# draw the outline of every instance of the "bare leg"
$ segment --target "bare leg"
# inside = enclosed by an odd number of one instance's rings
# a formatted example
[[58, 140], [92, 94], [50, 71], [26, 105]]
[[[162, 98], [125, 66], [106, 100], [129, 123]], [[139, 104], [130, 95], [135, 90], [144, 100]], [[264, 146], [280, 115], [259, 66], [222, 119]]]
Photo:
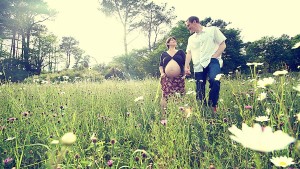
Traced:
[[166, 98], [162, 96], [160, 104], [161, 104], [161, 109], [162, 115], [165, 115], [166, 113], [167, 103], [167, 99]]

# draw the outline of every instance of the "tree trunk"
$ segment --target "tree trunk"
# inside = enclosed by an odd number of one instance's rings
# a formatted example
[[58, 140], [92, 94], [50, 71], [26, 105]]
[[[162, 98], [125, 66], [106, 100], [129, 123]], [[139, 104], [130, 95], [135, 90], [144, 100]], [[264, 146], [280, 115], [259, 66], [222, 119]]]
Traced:
[[26, 71], [31, 71], [31, 67], [29, 63], [29, 58], [28, 53], [29, 55], [28, 51], [27, 46], [25, 33], [23, 31], [22, 33], [22, 53], [21, 55], [24, 62], [24, 64]]
[[128, 49], [127, 38], [127, 34], [126, 30], [127, 32], [126, 28], [126, 24], [123, 24], [124, 34], [124, 47], [125, 53], [127, 56], [128, 53]]
[[14, 30], [13, 33], [11, 45], [10, 56], [11, 58], [15, 58], [16, 51], [15, 48], [16, 48], [15, 43], [16, 32]]

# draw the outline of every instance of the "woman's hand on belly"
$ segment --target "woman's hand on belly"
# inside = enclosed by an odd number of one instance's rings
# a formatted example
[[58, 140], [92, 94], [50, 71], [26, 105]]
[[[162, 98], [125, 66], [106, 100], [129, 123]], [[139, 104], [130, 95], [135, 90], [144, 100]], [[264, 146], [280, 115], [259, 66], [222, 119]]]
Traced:
[[165, 72], [168, 78], [169, 77], [176, 77], [180, 75], [181, 71], [180, 67], [176, 61], [172, 60], [171, 59], [165, 68]]

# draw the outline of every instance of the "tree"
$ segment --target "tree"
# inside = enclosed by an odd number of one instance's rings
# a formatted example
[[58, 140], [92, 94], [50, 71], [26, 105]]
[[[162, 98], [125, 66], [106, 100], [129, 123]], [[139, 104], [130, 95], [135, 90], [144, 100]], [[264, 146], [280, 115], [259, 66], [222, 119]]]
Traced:
[[109, 16], [113, 16], [118, 19], [121, 23], [123, 27], [123, 40], [125, 53], [127, 56], [128, 52], [128, 44], [127, 36], [134, 30], [138, 28], [135, 26], [138, 21], [137, 20], [142, 18], [139, 18], [142, 11], [143, 10], [141, 10], [143, 6], [147, 1], [148, 0], [101, 0], [100, 3], [101, 6], [100, 9], [105, 15]]
[[172, 7], [168, 9], [167, 7], [167, 3], [165, 3], [160, 6], [152, 2], [150, 2], [150, 3], [144, 6], [143, 7], [143, 14], [142, 12], [143, 19], [137, 24], [142, 30], [146, 35], [148, 40], [148, 48], [150, 52], [154, 47], [155, 49], [157, 39], [159, 34], [164, 33], [162, 28], [165, 24], [165, 26], [170, 26], [172, 22], [176, 17], [174, 14], [175, 7]]
[[79, 66], [79, 64], [83, 57], [83, 55], [85, 51], [79, 48], [80, 47], [76, 47], [73, 49], [73, 53], [75, 61], [73, 68], [78, 68]]
[[33, 46], [31, 59], [31, 63], [35, 69], [36, 69], [38, 74], [40, 74], [41, 70], [47, 66], [48, 66], [49, 70], [49, 72], [52, 72], [52, 70], [56, 57], [55, 59], [56, 54], [53, 53], [56, 52], [56, 44], [58, 43], [57, 38], [54, 34], [47, 34], [46, 30], [42, 30], [44, 31], [38, 31], [34, 34], [36, 34], [33, 39]]
[[71, 37], [62, 37], [62, 41], [60, 45], [60, 49], [65, 53], [67, 58], [66, 59], [66, 64], [65, 68], [68, 69], [70, 66], [71, 60], [71, 56], [78, 46], [79, 43], [75, 38]]
[[286, 35], [282, 35], [282, 36], [278, 38], [272, 37], [263, 37], [259, 40], [249, 44], [246, 49], [246, 53], [251, 63], [252, 62], [264, 62], [264, 67], [268, 70], [265, 70], [269, 73], [271, 73], [279, 69], [288, 69], [288, 64], [290, 61], [292, 55], [291, 54], [291, 45], [290, 38]]
[[30, 60], [30, 42], [31, 32], [35, 26], [39, 25], [38, 24], [47, 20], [55, 14], [55, 12], [49, 9], [47, 5], [47, 3], [42, 0], [30, 0], [26, 1], [21, 1], [15, 4], [14, 4], [16, 11], [14, 12], [16, 21], [17, 21], [17, 25], [19, 26], [18, 30], [21, 35], [22, 41], [22, 58], [26, 64], [26, 70], [31, 71], [31, 67], [29, 62]]
[[85, 68], [89, 68], [90, 66], [90, 60], [91, 56], [89, 55], [84, 55], [82, 59], [79, 63], [80, 63], [80, 67]]
[[[0, 13], [0, 35], [6, 39], [11, 39], [11, 48], [10, 57], [13, 58], [19, 59], [24, 61], [25, 66], [25, 70], [34, 72], [35, 70], [30, 66], [32, 66], [30, 62], [31, 60], [30, 46], [32, 33], [33, 30], [40, 26], [40, 24], [54, 15], [55, 13], [54, 11], [48, 8], [47, 3], [42, 0], [3, 0], [0, 2], [0, 6], [5, 9]], [[21, 48], [19, 48], [19, 42], [21, 38]]]
[[224, 65], [222, 69], [223, 72], [226, 73], [232, 72], [233, 71], [238, 69], [236, 68], [246, 64], [245, 57], [242, 53], [242, 52], [244, 45], [240, 35], [240, 30], [239, 30], [231, 28], [230, 29], [226, 29], [220, 30], [223, 32], [227, 39], [226, 40], [226, 48], [222, 55], [222, 60], [223, 58]]
[[[292, 71], [299, 71], [300, 69], [297, 67], [300, 66], [300, 47], [296, 47], [298, 48], [292, 48], [292, 58], [289, 63], [289, 66]], [[292, 47], [293, 47], [298, 43], [300, 43], [300, 34], [297, 35], [293, 37], [292, 36], [291, 43]]]

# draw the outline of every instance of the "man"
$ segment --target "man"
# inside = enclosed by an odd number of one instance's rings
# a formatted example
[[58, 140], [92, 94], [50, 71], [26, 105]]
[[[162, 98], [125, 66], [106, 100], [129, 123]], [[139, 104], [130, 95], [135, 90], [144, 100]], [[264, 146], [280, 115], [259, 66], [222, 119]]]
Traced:
[[187, 29], [193, 34], [189, 37], [186, 52], [187, 52], [185, 66], [185, 72], [187, 75], [191, 73], [189, 64], [192, 58], [193, 60], [194, 72], [196, 84], [196, 98], [206, 105], [205, 88], [207, 78], [208, 78], [210, 90], [209, 95], [208, 105], [212, 107], [213, 112], [217, 112], [217, 106], [219, 97], [220, 87], [220, 81], [215, 79], [217, 75], [221, 73], [222, 62], [221, 55], [224, 50], [225, 50], [226, 46], [225, 42], [226, 38], [220, 30], [216, 26], [206, 27], [202, 26], [199, 21], [199, 18], [195, 16], [192, 16], [187, 19], [186, 24]]

